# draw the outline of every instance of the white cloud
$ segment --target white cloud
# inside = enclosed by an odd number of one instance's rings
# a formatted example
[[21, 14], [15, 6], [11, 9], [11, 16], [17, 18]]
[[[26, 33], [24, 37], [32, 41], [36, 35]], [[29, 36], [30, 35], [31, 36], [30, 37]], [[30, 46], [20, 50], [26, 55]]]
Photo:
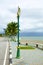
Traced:
[[6, 27], [7, 23], [11, 21], [17, 21], [16, 12], [17, 14], [17, 10], [18, 4], [20, 6], [21, 10], [20, 23], [20, 29], [22, 30], [29, 29], [31, 31], [36, 31], [34, 30], [39, 31], [43, 30], [42, 27], [43, 29], [43, 0], [0, 0], [0, 24], [4, 26], [1, 27], [0, 25], [0, 28]]
[[37, 24], [37, 27], [43, 28], [43, 22], [42, 24], [41, 22]]

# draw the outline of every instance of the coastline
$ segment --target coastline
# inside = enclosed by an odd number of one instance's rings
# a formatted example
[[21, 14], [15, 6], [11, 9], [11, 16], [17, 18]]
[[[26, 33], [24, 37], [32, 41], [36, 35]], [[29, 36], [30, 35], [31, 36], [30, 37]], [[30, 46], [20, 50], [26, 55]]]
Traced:
[[28, 43], [32, 44], [30, 43], [34, 44], [38, 43], [39, 44], [43, 44], [43, 40], [39, 38], [41, 38], [43, 37], [38, 38], [40, 37], [37, 38], [36, 36], [35, 39], [32, 37], [21, 37], [20, 39], [20, 43], [26, 44], [24, 43]]
[[[34, 39], [30, 38], [30, 39], [27, 37], [23, 38], [22, 36], [19, 41], [20, 41], [21, 44], [27, 44], [25, 43], [34, 44], [38, 44], [36, 43], [40, 44], [43, 44], [43, 40], [38, 39]], [[2, 37], [0, 37], [0, 41], [5, 40], [5, 38], [6, 38], [7, 41], [7, 37]], [[27, 40], [27, 38], [28, 38], [28, 39]]]

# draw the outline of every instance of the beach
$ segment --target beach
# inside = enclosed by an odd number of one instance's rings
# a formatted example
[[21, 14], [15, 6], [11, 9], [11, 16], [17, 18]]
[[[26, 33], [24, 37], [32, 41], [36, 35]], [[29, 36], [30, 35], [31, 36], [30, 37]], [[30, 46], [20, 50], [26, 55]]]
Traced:
[[39, 44], [43, 44], [43, 40], [42, 40], [38, 38], [37, 40], [37, 36], [35, 39], [31, 37], [30, 38], [28, 37], [21, 37], [20, 42], [21, 43], [26, 44], [24, 43], [28, 43], [32, 44], [30, 43], [34, 44], [38, 43]]

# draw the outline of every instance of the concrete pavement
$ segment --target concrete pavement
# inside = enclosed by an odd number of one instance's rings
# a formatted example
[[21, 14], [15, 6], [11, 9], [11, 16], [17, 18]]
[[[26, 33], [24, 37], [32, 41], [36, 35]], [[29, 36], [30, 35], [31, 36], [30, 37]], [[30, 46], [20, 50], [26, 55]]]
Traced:
[[33, 50], [20, 50], [20, 55], [21, 55], [20, 59], [16, 59], [17, 47], [17, 43], [15, 42], [10, 42], [12, 49], [12, 64], [15, 65], [43, 65], [43, 50], [37, 49], [37, 48]]

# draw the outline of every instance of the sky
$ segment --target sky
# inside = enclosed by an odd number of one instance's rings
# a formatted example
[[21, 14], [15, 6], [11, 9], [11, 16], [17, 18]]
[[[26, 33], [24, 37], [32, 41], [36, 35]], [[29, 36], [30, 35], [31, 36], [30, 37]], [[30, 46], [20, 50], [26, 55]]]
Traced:
[[18, 6], [19, 6], [21, 10], [20, 17], [20, 22], [19, 20], [20, 24], [19, 22], [20, 26], [20, 30], [23, 31], [36, 32], [43, 32], [43, 0], [0, 0], [0, 31], [3, 31], [4, 28], [6, 28], [8, 23], [12, 21], [16, 21], [17, 23], [17, 14]]

